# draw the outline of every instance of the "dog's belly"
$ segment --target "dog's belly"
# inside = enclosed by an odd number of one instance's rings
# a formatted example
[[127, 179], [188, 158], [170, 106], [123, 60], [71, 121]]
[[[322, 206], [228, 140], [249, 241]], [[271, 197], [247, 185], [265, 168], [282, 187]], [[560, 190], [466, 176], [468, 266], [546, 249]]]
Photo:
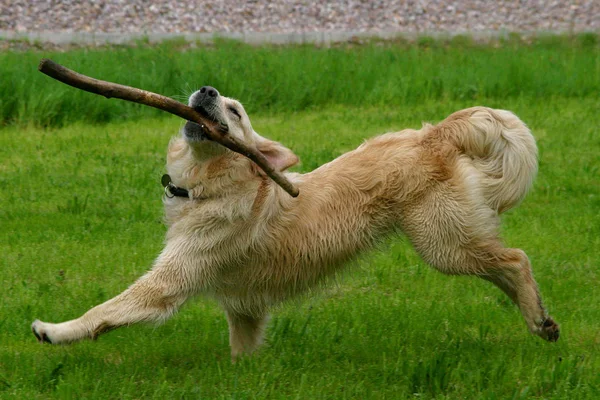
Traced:
[[361, 253], [371, 248], [389, 234], [393, 233], [396, 225], [392, 219], [385, 224], [380, 221], [373, 223], [373, 217], [352, 218], [343, 223], [337, 223], [342, 219], [334, 213], [323, 213], [319, 224], [314, 224], [309, 221], [301, 221], [280, 231], [270, 239], [265, 240], [246, 254], [245, 261], [223, 269], [218, 278], [212, 293], [225, 307], [253, 314], [258, 310], [263, 310], [304, 292], [349, 264]]

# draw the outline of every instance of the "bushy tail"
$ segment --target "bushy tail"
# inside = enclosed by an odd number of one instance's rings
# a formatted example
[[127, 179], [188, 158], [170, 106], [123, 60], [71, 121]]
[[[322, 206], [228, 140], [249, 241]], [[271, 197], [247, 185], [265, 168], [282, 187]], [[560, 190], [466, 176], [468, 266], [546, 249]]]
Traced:
[[483, 107], [475, 107], [463, 111], [449, 117], [447, 121], [454, 128], [448, 138], [455, 141], [465, 154], [473, 158], [473, 165], [486, 176], [483, 181], [484, 195], [490, 207], [500, 212], [506, 211], [519, 203], [525, 196], [532, 184], [537, 172], [537, 148], [535, 140], [527, 126], [516, 116], [509, 111], [492, 109]]

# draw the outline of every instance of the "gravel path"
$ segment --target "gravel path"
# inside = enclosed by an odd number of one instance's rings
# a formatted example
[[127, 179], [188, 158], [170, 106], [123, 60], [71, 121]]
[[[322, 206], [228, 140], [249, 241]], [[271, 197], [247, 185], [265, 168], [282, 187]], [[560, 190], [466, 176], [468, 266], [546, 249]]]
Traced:
[[275, 0], [271, 1], [206, 0], [165, 0], [0, 0], [0, 32], [124, 33], [251, 32], [287, 33], [348, 31], [367, 32], [401, 32], [405, 33], [434, 32], [465, 32], [506, 31], [524, 32], [547, 31], [600, 31], [600, 0], [575, 1], [511, 0], [460, 0], [456, 1], [426, 0], [359, 1], [355, 0], [318, 1]]

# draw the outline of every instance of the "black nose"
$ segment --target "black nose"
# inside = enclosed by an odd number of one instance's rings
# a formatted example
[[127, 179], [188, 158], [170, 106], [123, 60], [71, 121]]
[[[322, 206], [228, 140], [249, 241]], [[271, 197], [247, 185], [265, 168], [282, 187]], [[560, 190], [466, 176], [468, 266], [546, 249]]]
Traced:
[[214, 88], [210, 86], [205, 86], [200, 89], [200, 93], [205, 96], [213, 97], [213, 98], [218, 96], [219, 94], [219, 92]]
[[197, 91], [192, 94], [189, 99], [188, 104], [191, 107], [207, 110], [213, 108], [219, 98], [219, 92], [214, 88], [210, 86], [203, 86]]

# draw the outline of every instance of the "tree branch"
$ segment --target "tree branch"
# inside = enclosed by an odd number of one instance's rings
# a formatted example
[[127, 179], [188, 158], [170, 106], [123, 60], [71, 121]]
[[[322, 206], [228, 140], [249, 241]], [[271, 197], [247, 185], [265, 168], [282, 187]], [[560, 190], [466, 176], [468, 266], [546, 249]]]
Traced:
[[216, 122], [204, 117], [192, 108], [168, 97], [151, 92], [131, 87], [95, 79], [78, 73], [48, 59], [42, 59], [38, 68], [41, 72], [57, 80], [73, 87], [109, 98], [117, 98], [153, 107], [173, 114], [185, 119], [199, 124], [204, 127], [206, 136], [210, 139], [234, 151], [247, 157], [257, 164], [269, 177], [293, 197], [297, 197], [299, 193], [298, 189], [279, 171], [271, 165], [263, 154], [254, 147], [249, 146], [235, 137], [229, 134], [227, 125]]

